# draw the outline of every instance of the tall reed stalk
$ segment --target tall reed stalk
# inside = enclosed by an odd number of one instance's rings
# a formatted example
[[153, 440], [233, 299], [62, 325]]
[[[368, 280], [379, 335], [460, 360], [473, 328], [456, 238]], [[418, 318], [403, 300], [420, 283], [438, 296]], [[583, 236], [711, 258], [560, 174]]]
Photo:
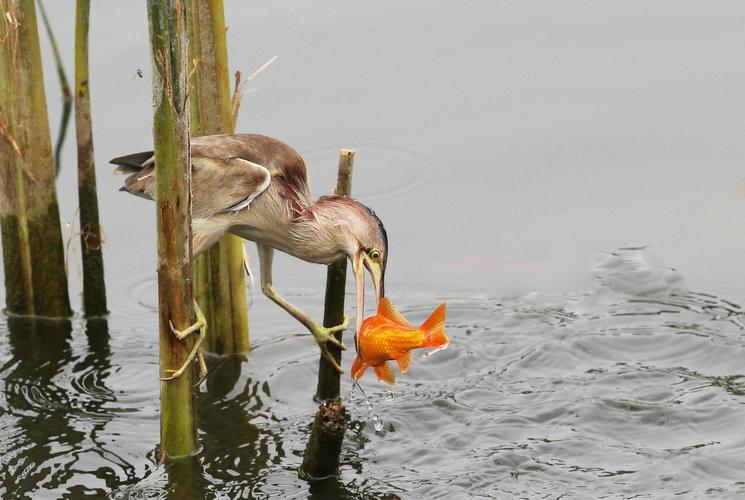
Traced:
[[17, 314], [65, 317], [71, 314], [64, 262], [63, 244], [55, 185], [55, 175], [44, 88], [35, 6], [34, 1], [0, 0], [0, 161], [0, 222], [4, 262], [7, 312]]
[[[327, 327], [342, 324], [344, 317], [345, 295], [347, 262], [345, 258], [328, 265], [327, 274], [323, 324]], [[339, 399], [340, 395], [340, 377], [337, 371], [324, 357], [320, 355], [317, 390], [315, 398], [318, 402]], [[347, 196], [351, 195], [353, 166], [355, 150], [343, 149], [340, 152], [337, 183], [334, 194]], [[341, 364], [341, 349], [329, 343], [328, 348], [337, 363]], [[334, 335], [340, 342], [343, 334], [339, 332]]]
[[48, 36], [52, 49], [63, 98], [63, 107], [60, 119], [60, 124], [58, 130], [58, 136], [56, 144], [54, 148], [55, 168], [56, 175], [59, 174], [61, 163], [60, 157], [62, 148], [66, 138], [73, 99], [66, 73], [55, 37], [50, 24], [42, 1], [38, 0], [39, 7], [43, 23]]
[[101, 233], [99, 219], [92, 132], [88, 64], [88, 40], [90, 9], [90, 0], [76, 0], [75, 57], [75, 120], [77, 140], [78, 172], [78, 187], [80, 222], [80, 233], [83, 275], [83, 304], [86, 316], [99, 316], [107, 313]]
[[[187, 12], [189, 32], [190, 80], [191, 130], [193, 136], [233, 133], [231, 96], [230, 92], [223, 4], [223, 0], [187, 0]], [[210, 351], [220, 354], [242, 353], [249, 350], [249, 334], [245, 283], [243, 271], [243, 241], [236, 236], [228, 234], [204, 254], [197, 258], [194, 264], [194, 284], [195, 294], [208, 322], [208, 335], [204, 345]]]
[[[158, 278], [160, 333], [160, 377], [165, 377], [184, 363], [191, 347], [191, 336], [180, 342], [170, 330], [170, 324], [182, 331], [194, 322], [191, 280], [191, 261], [190, 186], [191, 178], [189, 136], [189, 104], [187, 98], [188, 75], [186, 10], [184, 0], [147, 0], [153, 68], [153, 96], [154, 118], [153, 127], [156, 173], [156, 202], [158, 233]], [[193, 453], [197, 448], [196, 420], [193, 369], [187, 369], [180, 378], [161, 382], [161, 460]]]

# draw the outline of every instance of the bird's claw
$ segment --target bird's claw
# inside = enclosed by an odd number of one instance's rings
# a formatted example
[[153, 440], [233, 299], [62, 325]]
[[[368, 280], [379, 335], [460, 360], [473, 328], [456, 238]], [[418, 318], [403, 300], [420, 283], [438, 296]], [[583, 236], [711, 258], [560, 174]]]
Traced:
[[[349, 317], [346, 315], [344, 315], [343, 321], [341, 324], [331, 327], [327, 328], [330, 333], [335, 333], [340, 332], [348, 328], [349, 324]], [[339, 345], [340, 348], [344, 350], [346, 348], [342, 346], [344, 345]]]
[[199, 335], [182, 366], [176, 370], [170, 369], [164, 370], [168, 373], [172, 375], [165, 377], [161, 377], [161, 380], [166, 381], [173, 380], [181, 376], [196, 356], [199, 364], [199, 379], [198, 386], [206, 377], [207, 373], [207, 369], [202, 350], [201, 345], [206, 337], [206, 319], [203, 314], [196, 301], [194, 301], [195, 312], [197, 319], [195, 323], [183, 330], [177, 330], [169, 320], [170, 330], [180, 341], [193, 332], [198, 331]]
[[342, 324], [331, 327], [324, 327], [315, 323], [311, 331], [319, 347], [324, 358], [340, 373], [344, 373], [344, 370], [334, 358], [328, 348], [328, 344], [333, 345], [341, 350], [346, 350], [346, 346], [338, 339], [336, 338], [335, 334], [342, 331], [348, 327], [349, 323], [349, 319], [345, 314]]

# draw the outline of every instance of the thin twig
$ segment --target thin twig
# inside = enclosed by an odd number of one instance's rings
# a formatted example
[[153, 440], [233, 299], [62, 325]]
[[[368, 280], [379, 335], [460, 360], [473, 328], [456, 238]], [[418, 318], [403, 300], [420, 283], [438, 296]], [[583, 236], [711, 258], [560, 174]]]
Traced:
[[235, 129], [243, 95], [248, 92], [244, 88], [247, 82], [255, 78], [279, 58], [275, 55], [256, 70], [248, 77], [242, 81], [240, 71], [236, 71], [235, 75], [234, 92], [232, 98], [232, 117], [231, 115], [233, 131]]
[[278, 59], [278, 55], [275, 55], [260, 67], [252, 74], [245, 80], [249, 81], [255, 78], [268, 67]]

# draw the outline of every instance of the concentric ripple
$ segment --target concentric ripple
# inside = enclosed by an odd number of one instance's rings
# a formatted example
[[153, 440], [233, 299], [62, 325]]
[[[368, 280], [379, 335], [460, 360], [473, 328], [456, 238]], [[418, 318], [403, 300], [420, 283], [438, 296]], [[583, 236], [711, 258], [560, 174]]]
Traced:
[[431, 151], [408, 144], [385, 142], [372, 143], [363, 141], [353, 141], [349, 144], [337, 145], [325, 145], [301, 149], [301, 153], [307, 164], [312, 178], [321, 177], [328, 188], [319, 185], [314, 187], [317, 195], [330, 192], [335, 184], [339, 147], [350, 147], [356, 149], [355, 164], [355, 178], [354, 197], [370, 203], [393, 199], [404, 199], [426, 191], [429, 186], [435, 185], [443, 167], [437, 158]]

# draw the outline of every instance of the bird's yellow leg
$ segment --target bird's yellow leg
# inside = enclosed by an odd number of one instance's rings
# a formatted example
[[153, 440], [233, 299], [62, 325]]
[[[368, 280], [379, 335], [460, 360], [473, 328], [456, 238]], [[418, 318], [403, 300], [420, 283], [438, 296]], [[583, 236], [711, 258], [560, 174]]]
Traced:
[[315, 322], [303, 312], [290, 303], [283, 297], [270, 285], [264, 287], [264, 294], [273, 301], [288, 312], [308, 329], [313, 335], [325, 359], [340, 373], [344, 373], [343, 369], [336, 361], [328, 349], [327, 344], [332, 344], [342, 350], [346, 350], [346, 346], [334, 336], [335, 333], [345, 330], [349, 324], [349, 319], [345, 314], [343, 323], [339, 325], [331, 327], [325, 327]]
[[178, 330], [170, 323], [171, 332], [180, 340], [182, 340], [192, 333], [198, 331], [199, 335], [185, 361], [179, 369], [175, 370], [166, 370], [173, 373], [167, 377], [161, 377], [161, 380], [168, 381], [180, 377], [196, 356], [198, 358], [199, 368], [199, 384], [207, 376], [207, 369], [203, 353], [200, 346], [206, 337], [206, 319], [195, 299], [194, 304], [197, 319], [195, 323], [183, 330]]
[[348, 327], [349, 319], [345, 314], [343, 324], [331, 327], [325, 327], [315, 322], [305, 313], [290, 303], [272, 287], [272, 261], [274, 249], [266, 245], [256, 244], [259, 252], [262, 291], [271, 300], [284, 309], [306, 327], [313, 335], [324, 357], [339, 373], [343, 373], [343, 369], [334, 359], [327, 346], [330, 343], [342, 350], [346, 350], [344, 344], [335, 337], [335, 333], [342, 331]]

